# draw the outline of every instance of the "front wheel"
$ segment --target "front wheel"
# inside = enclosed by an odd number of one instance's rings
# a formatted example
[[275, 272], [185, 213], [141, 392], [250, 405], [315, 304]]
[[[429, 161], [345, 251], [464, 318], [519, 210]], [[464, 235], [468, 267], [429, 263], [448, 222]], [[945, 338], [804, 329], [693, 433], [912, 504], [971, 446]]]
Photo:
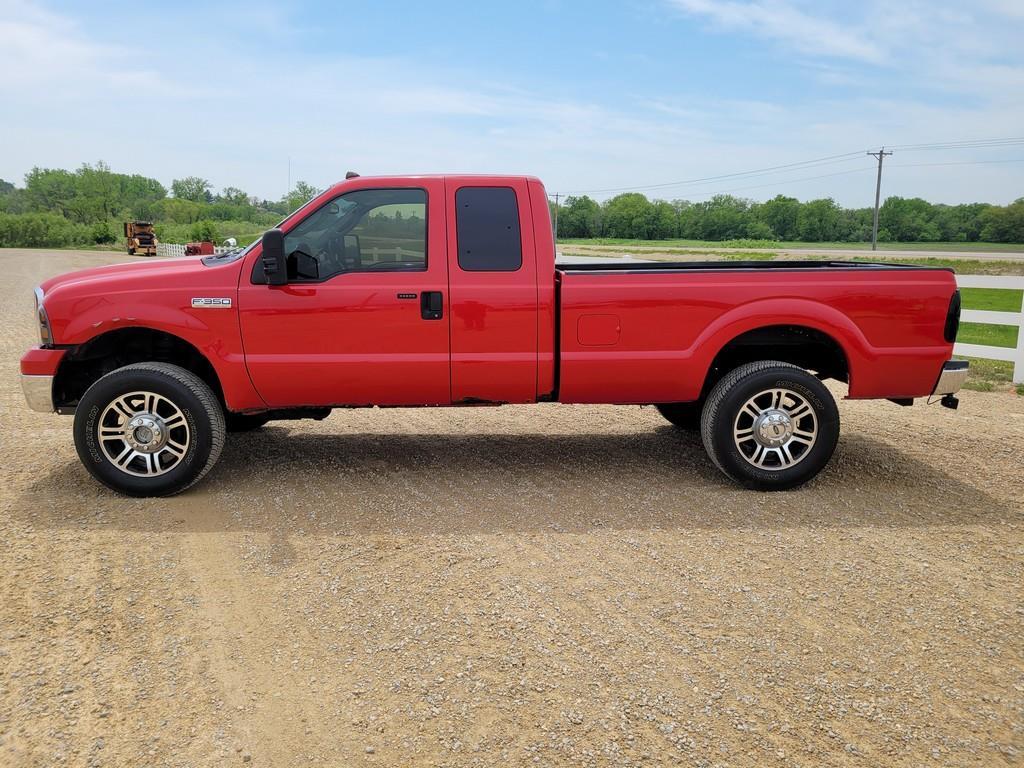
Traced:
[[223, 411], [211, 388], [193, 373], [178, 366], [162, 363], [139, 363], [120, 368], [100, 378], [86, 391], [76, 410], [74, 429], [75, 442], [80, 459], [93, 477], [112, 489], [130, 496], [167, 496], [181, 492], [200, 480], [215, 464], [224, 445], [225, 427]]
[[746, 487], [759, 490], [783, 490], [799, 486], [816, 476], [829, 462], [837, 444], [839, 432], [839, 414], [833, 397], [821, 381], [801, 368], [779, 361], [761, 361], [743, 365], [732, 371], [716, 384], [705, 403], [701, 419], [701, 434], [707, 452], [717, 466], [726, 474]]

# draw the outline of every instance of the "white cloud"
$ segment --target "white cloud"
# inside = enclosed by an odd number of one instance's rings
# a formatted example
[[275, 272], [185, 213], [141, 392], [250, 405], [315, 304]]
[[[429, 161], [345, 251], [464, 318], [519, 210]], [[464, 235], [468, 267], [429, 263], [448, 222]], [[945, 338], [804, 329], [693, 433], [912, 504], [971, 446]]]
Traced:
[[883, 61], [886, 57], [884, 50], [871, 41], [860, 26], [839, 23], [804, 12], [791, 3], [780, 0], [671, 0], [672, 5], [689, 14], [706, 18], [725, 29], [747, 31], [760, 37], [780, 42], [799, 52], [876, 63]]

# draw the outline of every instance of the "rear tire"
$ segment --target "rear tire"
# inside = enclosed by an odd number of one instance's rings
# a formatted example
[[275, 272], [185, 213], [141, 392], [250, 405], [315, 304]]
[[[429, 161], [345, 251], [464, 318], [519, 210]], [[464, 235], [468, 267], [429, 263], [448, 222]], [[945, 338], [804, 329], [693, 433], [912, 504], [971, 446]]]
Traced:
[[683, 403], [670, 403], [654, 405], [659, 413], [668, 421], [678, 428], [687, 431], [696, 431], [700, 429], [701, 411], [701, 402], [685, 402]]
[[162, 363], [139, 363], [120, 368], [100, 378], [86, 391], [76, 410], [74, 429], [75, 442], [80, 459], [90, 474], [109, 488], [129, 496], [167, 496], [182, 492], [203, 478], [219, 458], [225, 439], [224, 415], [219, 402], [209, 386], [193, 373], [178, 366]]
[[701, 417], [701, 434], [706, 449], [713, 462], [727, 475], [748, 488], [769, 491], [794, 488], [812, 479], [829, 463], [837, 444], [840, 424], [838, 410], [831, 394], [821, 381], [801, 368], [780, 361], [761, 361], [743, 365], [730, 372], [714, 386], [706, 402]]

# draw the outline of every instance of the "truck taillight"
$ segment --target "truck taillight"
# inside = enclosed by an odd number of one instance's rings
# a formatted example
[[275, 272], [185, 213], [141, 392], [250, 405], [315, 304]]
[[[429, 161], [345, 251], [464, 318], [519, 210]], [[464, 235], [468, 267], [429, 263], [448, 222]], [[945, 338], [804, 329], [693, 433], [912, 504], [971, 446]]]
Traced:
[[961, 311], [961, 296], [959, 290], [956, 290], [950, 300], [944, 330], [944, 337], [947, 342], [951, 343], [955, 342], [957, 335], [960, 321]]

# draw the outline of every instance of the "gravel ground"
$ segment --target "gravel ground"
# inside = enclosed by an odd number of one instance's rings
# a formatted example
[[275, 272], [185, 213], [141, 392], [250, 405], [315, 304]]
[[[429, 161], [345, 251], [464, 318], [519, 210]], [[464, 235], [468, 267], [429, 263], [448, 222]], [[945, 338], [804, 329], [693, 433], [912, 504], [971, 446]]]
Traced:
[[796, 492], [765, 496], [736, 489], [714, 470], [695, 439], [667, 427], [652, 408], [544, 406], [339, 412], [324, 422], [287, 423], [230, 439], [221, 462], [202, 485], [177, 499], [121, 499], [92, 482], [75, 457], [69, 419], [28, 412], [20, 395], [16, 361], [32, 340], [31, 288], [48, 274], [118, 259], [118, 255], [6, 251], [0, 400], [2, 468], [0, 575], [0, 765], [253, 766], [380, 765], [1010, 766], [1024, 761], [1024, 526], [1024, 399], [1008, 393], [964, 393], [960, 410], [842, 402], [844, 431], [834, 463], [814, 483]]

